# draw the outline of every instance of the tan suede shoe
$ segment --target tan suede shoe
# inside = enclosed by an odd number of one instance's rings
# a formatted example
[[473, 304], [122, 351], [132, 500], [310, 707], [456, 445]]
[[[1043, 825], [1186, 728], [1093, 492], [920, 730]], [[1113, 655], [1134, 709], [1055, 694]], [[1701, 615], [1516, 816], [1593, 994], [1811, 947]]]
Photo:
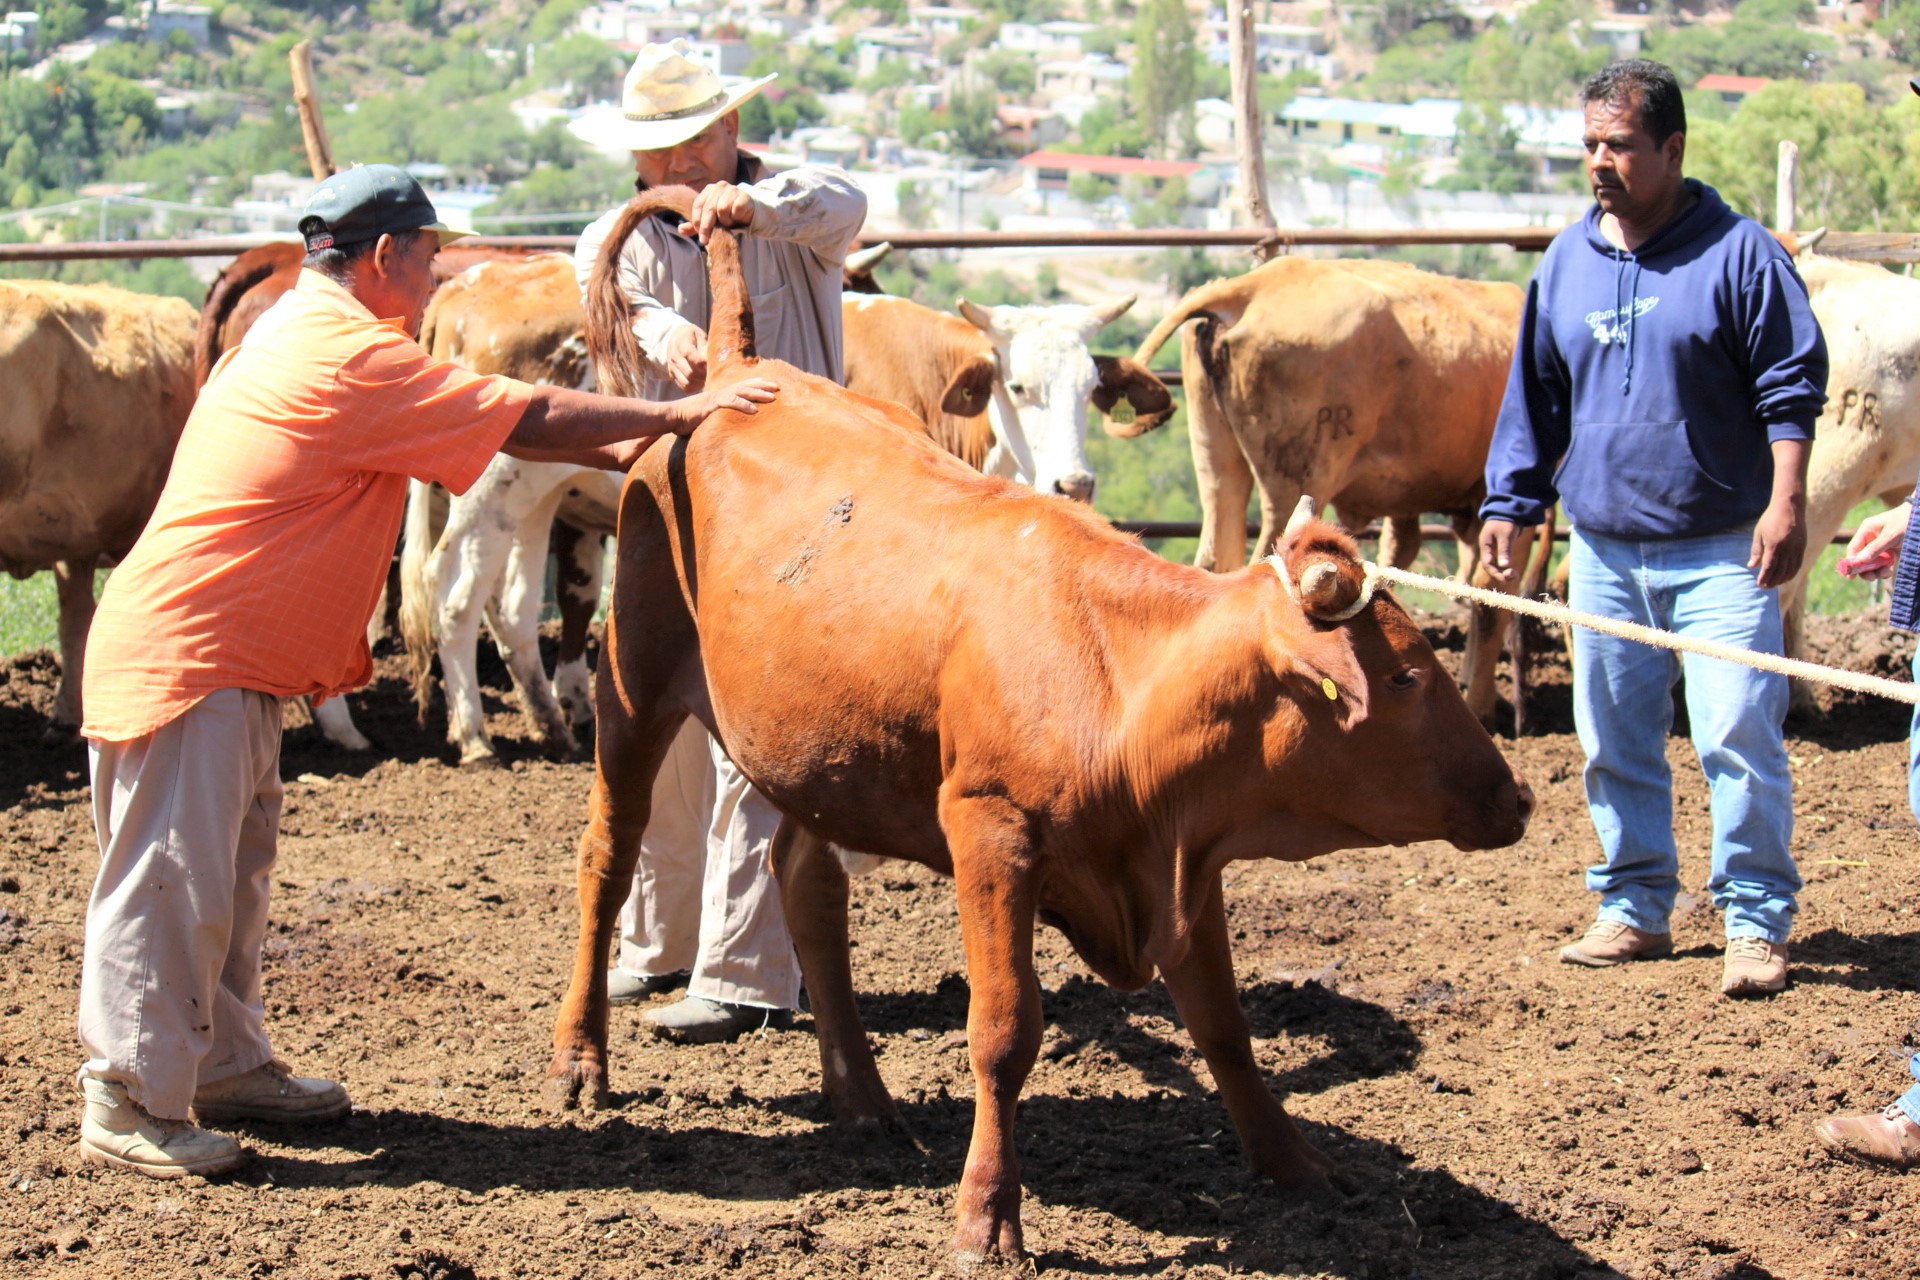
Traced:
[[246, 1073], [199, 1086], [192, 1105], [195, 1118], [205, 1124], [248, 1120], [288, 1123], [318, 1123], [346, 1116], [351, 1106], [344, 1087], [330, 1080], [294, 1077], [288, 1065], [276, 1059]]
[[1653, 933], [1640, 930], [1616, 921], [1596, 920], [1580, 941], [1562, 948], [1558, 955], [1562, 962], [1590, 967], [1612, 967], [1637, 959], [1668, 956], [1672, 951], [1671, 933]]
[[154, 1117], [128, 1097], [125, 1087], [115, 1082], [87, 1079], [82, 1086], [86, 1102], [82, 1119], [80, 1147], [84, 1159], [91, 1163], [127, 1168], [160, 1179], [224, 1173], [242, 1166], [249, 1156], [233, 1139], [206, 1131], [185, 1120], [171, 1120]]
[[1784, 989], [1787, 983], [1788, 950], [1785, 944], [1776, 944], [1757, 938], [1729, 939], [1723, 967], [1722, 993], [1730, 997], [1748, 997], [1774, 994]]
[[1826, 1148], [1837, 1155], [1867, 1163], [1902, 1170], [1920, 1166], [1920, 1127], [1895, 1103], [1877, 1114], [1828, 1117], [1814, 1126], [1816, 1136]]

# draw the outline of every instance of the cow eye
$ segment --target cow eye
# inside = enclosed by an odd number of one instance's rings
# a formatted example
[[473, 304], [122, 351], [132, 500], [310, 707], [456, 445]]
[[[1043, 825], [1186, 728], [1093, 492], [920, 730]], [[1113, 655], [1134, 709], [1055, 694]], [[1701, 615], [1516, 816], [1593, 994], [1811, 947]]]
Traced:
[[1390, 688], [1396, 691], [1403, 692], [1413, 689], [1420, 681], [1421, 673], [1420, 669], [1413, 667], [1406, 667], [1396, 672], [1388, 678], [1387, 683]]
[[1026, 389], [1023, 383], [1016, 382], [1009, 382], [1008, 389], [1012, 394], [1021, 395], [1025, 394]]

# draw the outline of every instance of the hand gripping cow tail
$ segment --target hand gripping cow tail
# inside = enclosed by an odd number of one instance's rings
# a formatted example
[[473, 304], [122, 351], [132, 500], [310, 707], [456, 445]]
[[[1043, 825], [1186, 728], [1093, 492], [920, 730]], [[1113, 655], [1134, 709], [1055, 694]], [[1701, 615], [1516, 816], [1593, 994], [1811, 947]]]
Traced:
[[[626, 203], [605, 238], [589, 279], [584, 300], [587, 344], [600, 392], [638, 398], [644, 385], [645, 363], [633, 331], [633, 308], [619, 278], [620, 256], [627, 242], [644, 220], [664, 211], [686, 216], [690, 211], [694, 193], [685, 187], [662, 187], [641, 192]], [[713, 298], [709, 345], [709, 377], [734, 359], [755, 357], [751, 310], [735, 237], [730, 232], [715, 231], [709, 247], [709, 285]]]

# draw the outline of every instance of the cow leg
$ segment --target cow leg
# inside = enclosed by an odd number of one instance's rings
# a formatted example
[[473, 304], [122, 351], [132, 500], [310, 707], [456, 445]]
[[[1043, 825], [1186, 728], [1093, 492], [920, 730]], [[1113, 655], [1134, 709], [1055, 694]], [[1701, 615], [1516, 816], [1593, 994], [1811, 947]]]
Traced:
[[328, 742], [350, 751], [370, 751], [374, 745], [360, 732], [352, 719], [349, 707], [344, 695], [337, 695], [318, 705], [309, 704], [314, 723]]
[[686, 715], [671, 714], [642, 727], [615, 712], [619, 722], [610, 725], [602, 707], [602, 731], [598, 741], [596, 775], [589, 801], [588, 824], [579, 841], [577, 867], [579, 930], [574, 968], [556, 1019], [553, 1052], [546, 1089], [550, 1101], [560, 1109], [576, 1105], [604, 1108], [608, 1094], [608, 1024], [607, 963], [621, 908], [629, 894], [651, 810], [653, 782]]
[[489, 598], [484, 612], [496, 644], [507, 667], [526, 715], [532, 720], [544, 750], [553, 758], [567, 758], [579, 749], [545, 671], [539, 648], [538, 626], [544, 598], [544, 579], [551, 522], [550, 511], [537, 511], [521, 523], [509, 552], [498, 595]]
[[1423, 537], [1418, 516], [1392, 516], [1382, 519], [1376, 557], [1377, 563], [1399, 569], [1409, 569], [1420, 552]]
[[1202, 524], [1195, 565], [1223, 573], [1240, 567], [1246, 562], [1246, 514], [1253, 487], [1252, 471], [1194, 348], [1193, 325], [1182, 335], [1184, 384], [1187, 402], [1190, 445], [1202, 510]]
[[436, 638], [448, 715], [448, 741], [457, 748], [461, 767], [499, 763], [484, 727], [484, 714], [477, 672], [478, 631], [491, 585], [498, 581], [509, 552], [508, 532], [471, 517], [473, 504], [461, 503], [451, 508], [447, 530], [432, 551], [425, 581], [431, 583], [434, 595], [432, 635]]
[[975, 1118], [967, 1160], [958, 1193], [953, 1251], [963, 1259], [1023, 1256], [1023, 1239], [1019, 1214], [1021, 1190], [1013, 1127], [1016, 1104], [1038, 1054], [1042, 1030], [1042, 1013], [1033, 959], [1034, 902], [1026, 868], [1031, 856], [1015, 819], [990, 811], [985, 800], [942, 805], [942, 821], [953, 855], [961, 926], [971, 992], [967, 1028], [976, 1092]]
[[1308, 1142], [1266, 1083], [1252, 1056], [1248, 1023], [1238, 997], [1220, 882], [1215, 874], [1193, 928], [1187, 953], [1178, 963], [1162, 969], [1163, 978], [1192, 1039], [1205, 1058], [1253, 1169], [1298, 1195], [1328, 1195], [1334, 1164]]
[[94, 580], [97, 557], [86, 556], [57, 562], [54, 566], [58, 611], [58, 637], [61, 661], [61, 676], [56, 692], [48, 734], [53, 737], [73, 737], [83, 721], [82, 691], [84, 657], [88, 633], [95, 611]]
[[835, 1117], [862, 1129], [873, 1129], [913, 1142], [880, 1075], [856, 1004], [848, 944], [849, 878], [841, 862], [827, 843], [788, 816], [779, 824], [770, 853], [788, 927], [797, 954], [816, 1027], [824, 1089]]
[[[1805, 579], [1804, 573], [1781, 590], [1781, 599], [1783, 630], [1783, 654], [1793, 659], [1801, 656], [1803, 641], [1803, 620], [1806, 602]], [[1807, 681], [1799, 678], [1789, 678], [1789, 712], [1804, 715], [1817, 715], [1818, 705], [1812, 687]]]
[[558, 661], [554, 675], [555, 695], [566, 718], [575, 729], [591, 724], [593, 716], [592, 682], [585, 656], [592, 620], [600, 602], [606, 557], [604, 538], [557, 519], [551, 525], [551, 541], [556, 570], [556, 592], [562, 627]]

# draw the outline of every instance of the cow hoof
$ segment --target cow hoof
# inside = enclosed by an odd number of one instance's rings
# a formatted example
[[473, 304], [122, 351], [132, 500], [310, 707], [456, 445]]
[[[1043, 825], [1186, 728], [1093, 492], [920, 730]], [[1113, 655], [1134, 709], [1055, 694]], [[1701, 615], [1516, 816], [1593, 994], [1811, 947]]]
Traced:
[[557, 1054], [556, 1061], [543, 1085], [543, 1095], [550, 1108], [557, 1112], [576, 1110], [599, 1111], [609, 1109], [609, 1091], [606, 1073], [602, 1066], [570, 1058], [564, 1065]]
[[910, 1151], [927, 1158], [932, 1154], [897, 1113], [880, 1116], [865, 1115], [846, 1118], [843, 1122], [846, 1131], [862, 1144], [891, 1147], [905, 1152]]
[[463, 756], [459, 761], [457, 767], [463, 770], [482, 770], [501, 769], [505, 767], [494, 752], [489, 751], [482, 754]]
[[950, 1274], [970, 1277], [1006, 1274], [1031, 1274], [1031, 1266], [1024, 1249], [1018, 1222], [998, 1227], [986, 1226], [976, 1232], [961, 1228], [949, 1248], [947, 1268]]

